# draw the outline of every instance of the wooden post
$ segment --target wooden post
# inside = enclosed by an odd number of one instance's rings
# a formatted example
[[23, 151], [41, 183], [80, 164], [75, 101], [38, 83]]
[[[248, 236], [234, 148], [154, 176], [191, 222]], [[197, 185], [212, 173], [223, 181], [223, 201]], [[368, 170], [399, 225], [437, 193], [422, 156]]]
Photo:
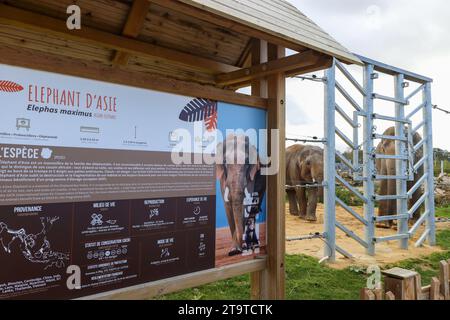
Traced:
[[[263, 298], [262, 294], [264, 286], [268, 284], [264, 280], [269, 276], [264, 274], [268, 272], [267, 270], [251, 273], [250, 277], [251, 287], [251, 300], [259, 300]], [[251, 64], [256, 65], [267, 62], [267, 42], [257, 39], [251, 39]], [[251, 82], [251, 95], [257, 97], [263, 97], [267, 98], [268, 94], [267, 89], [267, 81], [264, 79], [257, 79]]]
[[430, 296], [430, 300], [440, 300], [440, 282], [438, 278], [434, 277], [431, 280]]
[[[262, 281], [265, 283], [262, 289], [261, 297], [265, 299], [284, 299], [285, 295], [285, 194], [285, 176], [284, 172], [285, 160], [285, 75], [281, 73], [270, 75], [267, 80], [268, 94], [268, 123], [269, 137], [268, 142], [269, 146], [268, 150], [274, 149], [274, 152], [278, 153], [279, 164], [278, 173], [274, 175], [269, 175], [268, 180], [267, 207], [267, 217], [268, 261], [267, 272], [264, 272]], [[285, 56], [285, 48], [270, 44], [268, 46], [268, 61], [275, 60]], [[271, 130], [279, 130], [279, 136], [278, 145], [272, 147], [271, 140]]]
[[417, 272], [407, 270], [399, 268], [394, 268], [383, 272], [385, 279], [385, 292], [391, 291], [393, 293], [397, 300], [415, 300], [417, 296], [416, 291], [416, 282]]
[[444, 297], [445, 300], [450, 300], [450, 296], [449, 277], [449, 264], [445, 261], [441, 261], [440, 264], [440, 279], [441, 293]]
[[388, 291], [390, 292], [387, 292], [385, 296], [387, 298], [384, 300], [396, 300], [395, 296], [392, 292]]

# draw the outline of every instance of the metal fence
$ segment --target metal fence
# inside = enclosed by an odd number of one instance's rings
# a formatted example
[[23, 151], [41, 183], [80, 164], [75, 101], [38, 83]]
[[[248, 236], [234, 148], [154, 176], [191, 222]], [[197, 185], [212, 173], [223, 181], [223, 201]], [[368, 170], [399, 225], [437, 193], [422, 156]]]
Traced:
[[[363, 62], [364, 83], [360, 84], [346, 67], [335, 59], [331, 68], [326, 71], [325, 80], [325, 130], [326, 136], [324, 140], [324, 203], [325, 207], [324, 226], [324, 235], [326, 242], [324, 256], [330, 261], [335, 261], [337, 251], [346, 256], [352, 255], [336, 243], [336, 229], [340, 230], [363, 246], [369, 255], [374, 255], [376, 251], [376, 244], [385, 241], [398, 240], [401, 248], [407, 249], [411, 239], [423, 224], [427, 226], [415, 245], [420, 247], [427, 239], [430, 245], [435, 245], [434, 174], [432, 124], [431, 79], [360, 56], [359, 57]], [[341, 199], [336, 196], [336, 183], [340, 184], [364, 202], [364, 216], [360, 215]], [[336, 220], [336, 208], [337, 204], [364, 225], [365, 235], [363, 239], [347, 227], [344, 222]], [[379, 77], [379, 73], [390, 75], [395, 77], [394, 97], [379, 94], [374, 91], [374, 83]], [[363, 182], [365, 191], [361, 192], [354, 187], [336, 171], [336, 157], [352, 171], [354, 180]], [[398, 233], [385, 237], [377, 237], [375, 228], [376, 222], [391, 221], [398, 220]], [[376, 217], [375, 212], [375, 201], [397, 200], [397, 211], [388, 216]], [[376, 169], [375, 163], [377, 159], [391, 159], [396, 161], [396, 175], [381, 175]], [[396, 155], [377, 154], [374, 143], [376, 139], [394, 140], [396, 147]], [[375, 193], [375, 181], [396, 180], [396, 195], [379, 195]], [[395, 136], [386, 136], [376, 130], [375, 119], [395, 123]], [[375, 113], [375, 103], [379, 99], [393, 104], [396, 116], [391, 116]], [[357, 100], [349, 92], [336, 78], [337, 71], [344, 76], [362, 97], [363, 105], [358, 104]], [[353, 152], [353, 159], [348, 158], [335, 149], [337, 136], [347, 144]], [[337, 113], [343, 118], [352, 131], [352, 136], [346, 135], [342, 129], [336, 126], [336, 117]], [[425, 211], [410, 229], [408, 223], [416, 209], [424, 205]], [[425, 193], [412, 207], [408, 208], [408, 203], [415, 191], [423, 187]], [[423, 166], [424, 174], [409, 191], [406, 182], [413, 181], [414, 173]], [[349, 115], [337, 102], [336, 96], [341, 95], [354, 111]], [[362, 139], [363, 159], [359, 159], [360, 139], [359, 134], [359, 120], [362, 119]], [[422, 93], [421, 102], [418, 106], [409, 107], [411, 99]], [[420, 130], [423, 132], [421, 141], [417, 144], [413, 144], [413, 135]], [[409, 86], [408, 81], [419, 83], [418, 87], [407, 95], [406, 90]], [[413, 124], [412, 117], [422, 111], [422, 121]], [[423, 148], [423, 157], [415, 163], [413, 155]]]

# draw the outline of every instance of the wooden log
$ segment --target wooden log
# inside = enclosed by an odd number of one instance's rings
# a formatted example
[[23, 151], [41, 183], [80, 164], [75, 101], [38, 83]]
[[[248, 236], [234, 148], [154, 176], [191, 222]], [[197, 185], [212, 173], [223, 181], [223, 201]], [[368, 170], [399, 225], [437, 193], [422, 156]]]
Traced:
[[378, 300], [376, 296], [373, 291], [367, 288], [363, 288], [360, 293], [361, 300], [367, 301], [372, 300]]
[[399, 268], [395, 268], [382, 272], [385, 276], [385, 290], [390, 291], [394, 294], [397, 300], [416, 300], [416, 280], [417, 272], [412, 271]]
[[3, 23], [26, 29], [53, 34], [61, 35], [65, 38], [86, 43], [92, 43], [107, 48], [125, 52], [130, 54], [155, 57], [196, 67], [200, 70], [208, 71], [214, 73], [232, 72], [240, 69], [230, 65], [171, 49], [165, 48], [145, 42], [123, 36], [120, 36], [85, 26], [82, 29], [75, 32], [68, 30], [64, 21], [47, 16], [12, 7], [4, 4], [0, 4], [0, 23]]
[[434, 277], [431, 280], [430, 296], [430, 300], [440, 300], [440, 282], [438, 278]]
[[133, 72], [123, 69], [75, 59], [65, 58], [49, 55], [34, 51], [2, 46], [0, 49], [0, 63], [74, 76], [148, 89], [177, 94], [205, 98], [266, 109], [268, 104], [267, 99], [240, 94], [232, 91], [219, 89], [211, 86], [201, 85], [185, 81], [181, 81], [152, 74]]
[[218, 75], [216, 79], [217, 84], [225, 86], [231, 85], [248, 81], [258, 78], [262, 78], [275, 73], [283, 73], [302, 68], [314, 67], [320, 58], [320, 55], [310, 50], [304, 52], [264, 63], [232, 72]]
[[380, 300], [378, 301], [384, 300], [383, 297], [383, 290], [381, 289], [374, 289], [373, 292], [375, 296], [375, 300]]
[[441, 261], [440, 264], [440, 277], [441, 293], [444, 297], [445, 300], [450, 300], [450, 293], [449, 274], [449, 263], [446, 262], [448, 261]]
[[[150, 2], [146, 0], [134, 0], [131, 7], [127, 20], [122, 33], [124, 35], [132, 38], [136, 38], [143, 27], [145, 22], [145, 18], [150, 8]], [[112, 61], [116, 64], [125, 65], [129, 62], [128, 61], [130, 56], [129, 53], [124, 52], [120, 51], [116, 51]]]
[[418, 300], [423, 300], [422, 285], [421, 275], [418, 272], [414, 279], [415, 289], [415, 299]]
[[395, 296], [392, 292], [388, 291], [390, 292], [387, 292], [385, 296], [385, 300], [396, 300]]
[[[268, 235], [268, 262], [267, 279], [263, 294], [263, 298], [284, 300], [285, 294], [285, 189], [285, 174], [283, 171], [285, 164], [285, 123], [286, 119], [285, 108], [285, 77], [283, 73], [278, 73], [268, 77], [268, 128], [269, 132], [268, 143], [268, 150], [273, 150], [270, 155], [272, 158], [272, 165], [275, 165], [274, 157], [278, 156], [278, 170], [277, 174], [273, 174], [268, 177], [267, 221], [268, 225], [267, 229]], [[268, 44], [268, 61], [276, 60], [285, 56], [285, 49], [276, 45]], [[272, 130], [278, 130], [278, 141], [274, 141], [275, 146], [272, 145]]]

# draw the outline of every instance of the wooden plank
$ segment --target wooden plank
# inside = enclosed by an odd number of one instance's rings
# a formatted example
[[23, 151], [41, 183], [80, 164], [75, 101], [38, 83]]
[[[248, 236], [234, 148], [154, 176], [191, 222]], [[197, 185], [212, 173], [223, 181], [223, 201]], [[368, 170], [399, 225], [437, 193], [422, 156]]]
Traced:
[[239, 68], [215, 61], [170, 49], [164, 48], [144, 42], [86, 27], [76, 31], [70, 31], [66, 28], [65, 21], [63, 21], [23, 10], [14, 8], [0, 3], [0, 23], [11, 24], [23, 28], [31, 30], [37, 30], [51, 34], [58, 34], [62, 35], [66, 38], [84, 42], [93, 43], [97, 45], [131, 54], [155, 57], [196, 67], [200, 70], [212, 73], [220, 73], [238, 70]]
[[385, 296], [385, 300], [392, 300], [390, 301], [396, 300], [395, 295], [391, 292], [389, 292], [391, 291], [387, 292]]
[[215, 24], [229, 30], [243, 34], [254, 38], [266, 40], [266, 41], [286, 47], [299, 52], [305, 50], [304, 46], [297, 44], [291, 42], [274, 35], [258, 30], [240, 23], [234, 22], [221, 16], [201, 9], [185, 3], [183, 3], [178, 0], [149, 0], [163, 7], [169, 8], [180, 13], [186, 14], [201, 20]]
[[[272, 150], [270, 157], [279, 156], [279, 166], [277, 174], [268, 176], [268, 199], [267, 203], [268, 237], [268, 258], [267, 285], [262, 297], [270, 299], [284, 299], [285, 295], [285, 193], [284, 189], [285, 185], [285, 176], [283, 168], [285, 164], [285, 77], [281, 72], [268, 77], [268, 127], [269, 133], [268, 142], [268, 150]], [[269, 43], [268, 48], [268, 60], [270, 61], [279, 59], [285, 57], [285, 49]], [[278, 130], [279, 134], [279, 139], [273, 147], [271, 140], [271, 130]], [[272, 165], [276, 162], [272, 158]]]
[[415, 292], [415, 299], [418, 300], [425, 300], [423, 299], [422, 286], [422, 281], [421, 276], [418, 272], [417, 274], [414, 278]]
[[383, 301], [383, 290], [381, 289], [375, 289], [374, 288], [373, 293], [375, 296], [375, 300], [381, 301], [382, 299]]
[[81, 60], [54, 56], [20, 48], [0, 46], [0, 63], [75, 76], [85, 78], [132, 86], [142, 88], [183, 95], [207, 98], [242, 105], [266, 109], [268, 105], [267, 99], [240, 94], [229, 90], [220, 89], [210, 86], [187, 82], [147, 73], [131, 72], [122, 68], [115, 68], [108, 66]]
[[[264, 298], [263, 293], [267, 290], [265, 287], [268, 283], [268, 274], [267, 270], [258, 272], [252, 273], [250, 278], [251, 286], [251, 296], [252, 300], [259, 300]], [[267, 60], [267, 43], [261, 40], [257, 39], [251, 39], [250, 44], [250, 56], [252, 65], [257, 65]], [[251, 84], [251, 95], [259, 97], [267, 97], [267, 81], [260, 79], [255, 79]]]
[[275, 73], [284, 73], [293, 70], [310, 66], [314, 66], [319, 60], [320, 56], [313, 51], [309, 50], [302, 53], [296, 54], [276, 60], [270, 61], [232, 72], [224, 74], [217, 75], [216, 80], [217, 84], [226, 86], [268, 76]]
[[440, 282], [438, 278], [434, 277], [431, 280], [430, 296], [430, 300], [440, 300]]
[[440, 267], [440, 277], [441, 293], [444, 297], [445, 300], [450, 300], [449, 273], [449, 263], [446, 262], [448, 261], [441, 261], [439, 265]]
[[[122, 33], [123, 35], [128, 37], [135, 38], [138, 36], [144, 25], [146, 16], [150, 8], [150, 2], [147, 0], [134, 0], [131, 7], [129, 14]], [[130, 56], [128, 53], [120, 51], [116, 51], [113, 59], [113, 63], [123, 65], [127, 65]]]
[[107, 292], [82, 298], [79, 300], [134, 300], [147, 299], [190, 288], [195, 287], [214, 282], [261, 270], [266, 267], [266, 258], [261, 258], [215, 269], [193, 273], [172, 278], [149, 283], [138, 285], [131, 287]]
[[232, 0], [178, 0], [185, 3], [210, 12], [236, 22], [271, 35], [289, 42], [292, 44], [297, 44], [330, 55], [334, 56], [341, 60], [351, 63], [355, 63], [360, 64], [361, 62], [345, 48], [330, 36], [324, 38], [309, 32], [305, 32], [304, 27], [297, 24], [291, 25], [287, 25], [282, 17], [274, 18], [260, 11], [253, 10], [245, 3]]

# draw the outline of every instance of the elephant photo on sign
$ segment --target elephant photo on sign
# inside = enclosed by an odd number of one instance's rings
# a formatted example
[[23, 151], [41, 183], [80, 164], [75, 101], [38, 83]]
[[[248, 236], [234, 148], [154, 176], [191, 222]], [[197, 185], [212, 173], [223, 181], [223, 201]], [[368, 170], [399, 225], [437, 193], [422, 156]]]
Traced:
[[[289, 208], [290, 214], [311, 222], [317, 221], [316, 212], [318, 199], [322, 194], [324, 188], [318, 187], [311, 187], [305, 188], [309, 185], [313, 185], [322, 184], [323, 180], [323, 150], [319, 147], [297, 144], [286, 148], [286, 184], [292, 187], [287, 189], [287, 194], [289, 202]], [[304, 188], [298, 187], [299, 186], [304, 186]]]
[[248, 137], [244, 135], [229, 135], [223, 143], [218, 144], [217, 149], [217, 154], [216, 175], [220, 182], [220, 187], [223, 200], [230, 233], [232, 238], [233, 245], [228, 254], [229, 256], [233, 256], [242, 254], [246, 255], [259, 252], [259, 246], [258, 233], [256, 227], [256, 220], [258, 215], [261, 211], [262, 200], [266, 190], [266, 177], [261, 175], [261, 167], [260, 158], [257, 150], [255, 146], [251, 144]]
[[[386, 176], [396, 176], [396, 159], [377, 159], [376, 163], [376, 167], [378, 174]], [[397, 215], [397, 200], [384, 200], [379, 203], [378, 215], [382, 216]], [[376, 152], [378, 154], [391, 156], [396, 155], [395, 140], [382, 139], [377, 147]], [[390, 180], [383, 180], [379, 182], [379, 194], [383, 196], [386, 195], [397, 195], [396, 180]], [[423, 165], [414, 173], [414, 177], [413, 181], [408, 181], [407, 188], [409, 191], [420, 179], [424, 173]], [[409, 201], [408, 208], [409, 209], [422, 197], [423, 192], [420, 187], [412, 196]], [[423, 157], [423, 151], [421, 147], [414, 155], [414, 164]], [[395, 128], [391, 127], [385, 131], [383, 135], [388, 136], [396, 136]], [[413, 144], [416, 145], [423, 139], [417, 132], [413, 137]], [[376, 226], [381, 227], [389, 228], [393, 226], [393, 221], [387, 221]], [[412, 221], [417, 221], [421, 213], [421, 206], [413, 214]], [[405, 126], [405, 133], [408, 130]]]

